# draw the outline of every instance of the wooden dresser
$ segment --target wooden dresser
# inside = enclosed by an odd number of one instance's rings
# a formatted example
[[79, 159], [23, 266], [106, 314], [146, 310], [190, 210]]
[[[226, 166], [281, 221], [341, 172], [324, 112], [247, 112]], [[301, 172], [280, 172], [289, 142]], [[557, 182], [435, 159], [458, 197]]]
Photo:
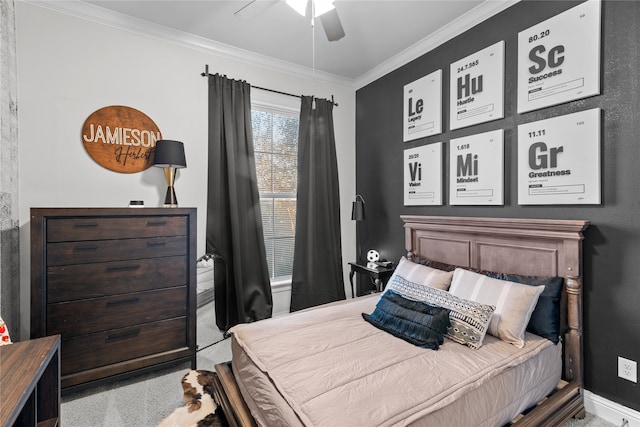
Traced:
[[61, 334], [61, 385], [64, 392], [109, 380], [123, 379], [133, 373], [138, 373], [190, 360], [193, 370], [196, 364], [196, 208], [31, 208], [31, 338]]

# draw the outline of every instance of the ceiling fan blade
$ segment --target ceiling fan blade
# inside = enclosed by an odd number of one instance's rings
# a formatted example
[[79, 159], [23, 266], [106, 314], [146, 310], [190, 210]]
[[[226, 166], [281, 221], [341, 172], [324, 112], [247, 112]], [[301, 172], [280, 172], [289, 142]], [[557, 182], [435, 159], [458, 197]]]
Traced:
[[261, 13], [268, 8], [274, 5], [279, 0], [251, 0], [244, 6], [235, 12], [234, 16], [241, 20], [249, 20], [253, 18]]
[[340, 20], [336, 9], [335, 8], [320, 16], [321, 22], [326, 34], [329, 41], [335, 41], [339, 40], [345, 36], [345, 33]]

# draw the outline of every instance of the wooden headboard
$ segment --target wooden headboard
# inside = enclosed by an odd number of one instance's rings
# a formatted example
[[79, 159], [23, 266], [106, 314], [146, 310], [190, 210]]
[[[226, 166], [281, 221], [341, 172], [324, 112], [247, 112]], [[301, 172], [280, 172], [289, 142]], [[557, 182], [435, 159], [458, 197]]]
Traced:
[[564, 337], [564, 359], [563, 380], [582, 386], [582, 248], [583, 232], [588, 226], [588, 221], [531, 219], [427, 216], [402, 216], [405, 229], [405, 244], [409, 258], [415, 255], [463, 267], [471, 267], [490, 271], [538, 276], [562, 276], [565, 280], [562, 302], [561, 332]]

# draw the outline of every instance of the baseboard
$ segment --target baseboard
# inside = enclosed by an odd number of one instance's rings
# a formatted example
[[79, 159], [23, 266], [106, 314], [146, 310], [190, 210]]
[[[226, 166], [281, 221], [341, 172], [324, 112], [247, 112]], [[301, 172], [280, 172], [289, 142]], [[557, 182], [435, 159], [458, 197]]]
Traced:
[[628, 423], [624, 425], [624, 427], [640, 427], [640, 413], [634, 410], [599, 396], [585, 389], [584, 394], [585, 408], [587, 412], [591, 413], [600, 418], [617, 426], [623, 426], [623, 421], [623, 420], [627, 420]]

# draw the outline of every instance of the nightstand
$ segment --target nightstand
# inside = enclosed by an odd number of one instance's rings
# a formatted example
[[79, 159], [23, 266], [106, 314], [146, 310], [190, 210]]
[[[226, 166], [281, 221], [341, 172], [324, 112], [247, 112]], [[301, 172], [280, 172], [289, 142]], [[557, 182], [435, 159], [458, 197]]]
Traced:
[[374, 269], [358, 263], [350, 262], [351, 272], [350, 270], [349, 278], [351, 287], [352, 297], [355, 297], [353, 279], [354, 274], [357, 273], [362, 274], [370, 278], [371, 282], [375, 285], [375, 292], [381, 292], [384, 288], [388, 279], [390, 278], [395, 268], [394, 266], [386, 267], [379, 266]]

